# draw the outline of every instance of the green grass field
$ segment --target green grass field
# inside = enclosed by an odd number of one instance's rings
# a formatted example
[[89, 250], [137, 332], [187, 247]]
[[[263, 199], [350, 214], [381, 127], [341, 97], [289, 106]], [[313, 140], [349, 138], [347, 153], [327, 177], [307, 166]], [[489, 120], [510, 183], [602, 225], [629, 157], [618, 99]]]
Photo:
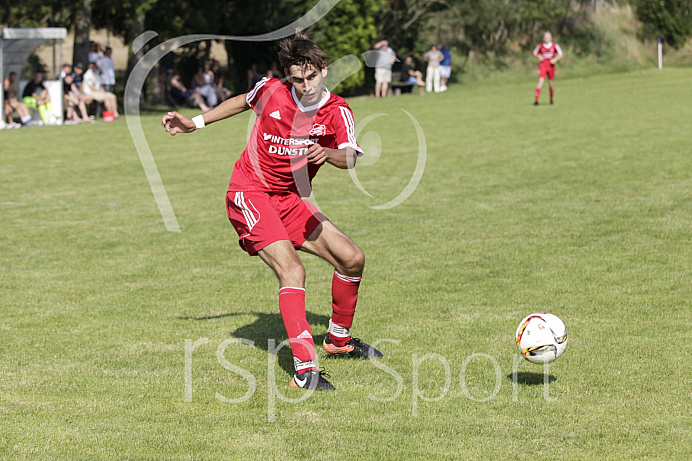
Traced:
[[[444, 94], [350, 101], [357, 121], [382, 112], [360, 135], [369, 153], [355, 171], [372, 198], [359, 191], [347, 172], [325, 166], [315, 182], [315, 197], [322, 210], [363, 248], [368, 259], [353, 333], [369, 342], [385, 339], [380, 369], [370, 362], [332, 359], [317, 351], [338, 390], [292, 404], [275, 395], [273, 389], [294, 400], [305, 392], [289, 389], [290, 351], [268, 354], [268, 341], [286, 339], [277, 306], [277, 283], [269, 268], [242, 252], [225, 214], [224, 196], [232, 166], [244, 147], [248, 113], [191, 135], [169, 138], [159, 127], [160, 116], [143, 116], [143, 124], [182, 232], [166, 231], [125, 123], [0, 131], [1, 288], [0, 325], [0, 458], [9, 459], [691, 459], [692, 312], [690, 305], [692, 230], [692, 143], [690, 137], [692, 69], [665, 69], [557, 81], [556, 106], [531, 106], [535, 80], [464, 84]], [[549, 368], [549, 386], [544, 388], [542, 367], [519, 361], [513, 338], [518, 322], [528, 313], [547, 310], [559, 315], [567, 325], [570, 340], [566, 353]], [[330, 306], [331, 268], [315, 257], [306, 257], [308, 317], [318, 342], [326, 332]], [[401, 205], [385, 210], [370, 208], [391, 200], [405, 188], [416, 166], [418, 145], [414, 128], [402, 109], [409, 111], [423, 127], [427, 148], [425, 171], [417, 190]], [[217, 358], [221, 346], [224, 359], [254, 375], [257, 390], [243, 403], [227, 403], [216, 398], [239, 399], [250, 390], [247, 380]], [[186, 342], [208, 339], [193, 352], [186, 400]], [[251, 339], [255, 346], [226, 342], [231, 338]], [[518, 380], [511, 380], [516, 360]]]

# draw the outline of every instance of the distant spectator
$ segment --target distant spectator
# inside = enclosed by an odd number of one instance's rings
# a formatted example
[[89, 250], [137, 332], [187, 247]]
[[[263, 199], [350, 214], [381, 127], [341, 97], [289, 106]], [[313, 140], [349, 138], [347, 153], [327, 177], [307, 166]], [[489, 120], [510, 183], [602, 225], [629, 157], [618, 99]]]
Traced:
[[423, 56], [428, 63], [426, 73], [426, 90], [429, 92], [433, 91], [440, 92], [440, 63], [444, 58], [443, 54], [438, 50], [437, 46], [433, 45], [430, 50], [426, 52]]
[[165, 92], [169, 89], [168, 85], [170, 79], [174, 73], [175, 65], [177, 58], [177, 54], [171, 51], [162, 57], [160, 61], [158, 67], [158, 80], [159, 88]]
[[423, 80], [423, 76], [421, 72], [414, 69], [413, 66], [413, 58], [409, 55], [405, 60], [401, 67], [400, 77], [400, 81], [408, 85], [417, 87], [420, 95], [424, 95], [424, 90], [425, 84]]
[[197, 74], [194, 77], [195, 92], [201, 94], [205, 99], [207, 103], [210, 107], [215, 107], [217, 104], [217, 96], [215, 88], [213, 87], [214, 75], [210, 68], [210, 65], [207, 61], [203, 66], [199, 66]]
[[98, 62], [98, 61], [103, 55], [102, 48], [101, 50], [101, 45], [95, 42], [91, 41], [90, 42], [90, 50], [88, 56], [88, 61], [91, 62]]
[[444, 58], [440, 63], [440, 91], [446, 91], [448, 81], [451, 75], [451, 63], [452, 57], [451, 53], [448, 48], [446, 42], [441, 45], [440, 51]]
[[211, 109], [209, 106], [205, 104], [204, 98], [198, 93], [190, 91], [184, 86], [180, 79], [180, 76], [178, 72], [174, 72], [169, 83], [169, 94], [177, 104], [181, 105], [185, 103], [197, 106], [205, 112]]
[[74, 66], [72, 74], [73, 79], [71, 87], [72, 92], [87, 106], [95, 100], [90, 96], [86, 95], [82, 90], [82, 83], [84, 78], [83, 65], [79, 63]]
[[98, 68], [96, 62], [90, 62], [88, 69], [85, 73], [83, 82], [81, 86], [81, 90], [85, 95], [90, 97], [96, 101], [104, 104], [106, 111], [112, 112], [115, 118], [121, 118], [118, 111], [116, 98], [113, 93], [107, 92], [103, 89], [101, 78], [97, 71]]
[[[68, 73], [63, 80], [63, 94], [66, 111], [65, 122], [67, 124], [71, 123], [92, 122], [88, 115], [85, 100], [79, 91], [74, 85], [74, 79], [72, 75]], [[78, 114], [76, 109], [79, 109], [80, 114]]]
[[275, 61], [271, 63], [271, 65], [270, 69], [268, 69], [266, 76], [270, 78], [281, 78], [281, 73], [276, 62]]
[[21, 124], [25, 126], [31, 125], [32, 119], [29, 110], [26, 105], [18, 101], [18, 93], [16, 85], [17, 75], [15, 72], [10, 72], [8, 78], [4, 80], [3, 84], [5, 112], [7, 116], [9, 125], [13, 123], [12, 116], [13, 111], [17, 113], [21, 120]]
[[252, 64], [250, 68], [247, 72], [247, 91], [250, 91], [262, 78], [262, 77], [257, 70], [256, 64]]
[[389, 45], [387, 40], [381, 40], [374, 45], [373, 48], [379, 51], [375, 68], [375, 79], [376, 83], [375, 90], [375, 96], [378, 98], [382, 98], [387, 97], [389, 86], [392, 80], [392, 66], [396, 59], [396, 55], [393, 49]]
[[60, 74], [60, 78], [61, 80], [63, 79], [68, 75], [72, 74], [72, 68], [71, 64], [65, 62], [62, 66]]
[[95, 48], [96, 43], [94, 41], [90, 41], [89, 43], [89, 47], [88, 58], [90, 61], [92, 57], [93, 57], [97, 58], [96, 53], [96, 46]]
[[214, 76], [213, 82], [213, 86], [216, 91], [218, 101], [223, 102], [231, 96], [231, 92], [223, 86], [224, 82], [224, 74], [220, 67], [220, 64], [218, 60], [212, 60], [211, 70]]
[[97, 60], [96, 62], [101, 71], [101, 76], [104, 90], [111, 93], [114, 93], [115, 85], [115, 73], [114, 62], [112, 58], [112, 47], [107, 47], [102, 57]]
[[[7, 101], [5, 99], [4, 103], [3, 112], [4, 115], [0, 121], [0, 129], [8, 128], [6, 129], [20, 128], [22, 125], [13, 121], [12, 115], [14, 111]], [[4, 121], [7, 120], [7, 123]]]
[[39, 112], [44, 124], [48, 124], [48, 122], [54, 123], [53, 117], [50, 115], [51, 103], [50, 95], [43, 83], [43, 73], [40, 71], [36, 71], [34, 75], [34, 79], [27, 84], [24, 90], [22, 103], [31, 109], [36, 108]]
[[81, 87], [83, 81], [84, 75], [84, 68], [82, 64], [81, 63], [77, 63], [74, 67], [73, 72], [73, 83], [76, 87], [78, 89], [83, 93], [83, 91]]

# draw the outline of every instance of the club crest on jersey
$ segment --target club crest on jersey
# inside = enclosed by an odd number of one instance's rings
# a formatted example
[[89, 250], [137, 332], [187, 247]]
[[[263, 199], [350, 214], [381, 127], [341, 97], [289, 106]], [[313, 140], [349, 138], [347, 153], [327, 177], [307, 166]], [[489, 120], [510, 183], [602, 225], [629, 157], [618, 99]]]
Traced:
[[326, 134], [326, 126], [321, 124], [314, 124], [312, 128], [309, 133], [310, 136], [325, 136]]

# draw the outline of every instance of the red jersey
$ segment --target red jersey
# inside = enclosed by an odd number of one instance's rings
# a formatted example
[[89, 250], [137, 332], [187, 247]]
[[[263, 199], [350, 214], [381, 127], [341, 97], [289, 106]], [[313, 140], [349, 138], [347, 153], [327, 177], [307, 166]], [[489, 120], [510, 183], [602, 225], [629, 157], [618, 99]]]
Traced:
[[320, 167], [307, 161], [306, 154], [308, 147], [313, 144], [318, 144], [326, 148], [337, 149], [352, 147], [361, 155], [363, 151], [355, 140], [355, 125], [352, 112], [343, 98], [331, 93], [324, 87], [326, 94], [318, 104], [306, 107], [301, 104], [292, 85], [275, 78], [262, 78], [246, 96], [247, 103], [258, 113], [248, 144], [236, 164], [229, 185], [229, 191], [293, 192], [308, 197], [311, 191], [311, 182]]
[[542, 56], [544, 61], [550, 60], [556, 56], [564, 55], [559, 45], [555, 43], [551, 42], [547, 44], [543, 43], [539, 44], [535, 49], [533, 53], [535, 55], [537, 54]]

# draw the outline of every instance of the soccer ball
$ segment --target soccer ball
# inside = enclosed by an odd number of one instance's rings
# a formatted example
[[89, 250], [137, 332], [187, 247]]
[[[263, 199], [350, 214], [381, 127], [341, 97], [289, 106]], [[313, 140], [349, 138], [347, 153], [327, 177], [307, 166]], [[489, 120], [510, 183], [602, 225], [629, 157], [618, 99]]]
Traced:
[[549, 363], [560, 357], [566, 348], [567, 344], [567, 337], [566, 328], [563, 322], [556, 316], [552, 314], [544, 312], [539, 312], [531, 314], [523, 319], [517, 329], [515, 338], [518, 349], [521, 355], [528, 361], [532, 363], [542, 364]]

